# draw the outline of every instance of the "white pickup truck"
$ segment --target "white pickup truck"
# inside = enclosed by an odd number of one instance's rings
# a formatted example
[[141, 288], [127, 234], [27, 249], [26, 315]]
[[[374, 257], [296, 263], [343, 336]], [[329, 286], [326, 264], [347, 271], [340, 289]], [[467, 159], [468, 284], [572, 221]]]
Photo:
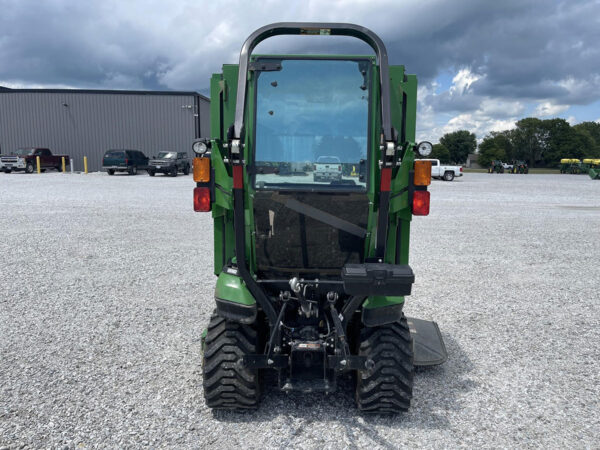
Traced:
[[442, 179], [446, 181], [452, 181], [456, 177], [463, 177], [463, 170], [462, 166], [451, 166], [441, 165], [439, 159], [423, 159], [423, 160], [432, 162], [432, 167], [431, 172], [432, 178]]
[[331, 181], [342, 181], [342, 165], [340, 159], [336, 156], [320, 156], [314, 165], [314, 172], [313, 174], [314, 182]]

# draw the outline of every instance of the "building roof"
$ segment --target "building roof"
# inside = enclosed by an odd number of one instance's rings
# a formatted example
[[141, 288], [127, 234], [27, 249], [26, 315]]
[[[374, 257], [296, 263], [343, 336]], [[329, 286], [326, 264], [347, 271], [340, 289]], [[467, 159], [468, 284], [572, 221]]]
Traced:
[[166, 91], [132, 90], [113, 90], [91, 89], [34, 89], [30, 88], [20, 89], [22, 88], [14, 89], [0, 86], [0, 92], [5, 93], [51, 93], [74, 94], [106, 94], [129, 95], [147, 95], [186, 96], [198, 96], [209, 102], [209, 98], [195, 91]]

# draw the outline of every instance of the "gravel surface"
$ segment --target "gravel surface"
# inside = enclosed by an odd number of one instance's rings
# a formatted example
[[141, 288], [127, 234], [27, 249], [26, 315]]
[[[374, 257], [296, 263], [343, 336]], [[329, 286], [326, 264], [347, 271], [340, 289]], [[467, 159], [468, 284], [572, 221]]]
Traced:
[[200, 336], [213, 308], [212, 229], [211, 215], [192, 213], [192, 177], [77, 175], [47, 173], [42, 175], [0, 174], [0, 410], [0, 447], [122, 448], [131, 447], [221, 448], [460, 447], [507, 447], [596, 448], [600, 446], [600, 294], [600, 183], [585, 176], [466, 174], [460, 181], [432, 183], [432, 215], [413, 220], [412, 265], [418, 278], [406, 308], [411, 316], [438, 320], [450, 358], [444, 366], [417, 372], [411, 412], [396, 417], [362, 416], [355, 409], [350, 379], [342, 379], [340, 392], [332, 395], [285, 395], [268, 386], [257, 413], [213, 413], [205, 407], [202, 391]]

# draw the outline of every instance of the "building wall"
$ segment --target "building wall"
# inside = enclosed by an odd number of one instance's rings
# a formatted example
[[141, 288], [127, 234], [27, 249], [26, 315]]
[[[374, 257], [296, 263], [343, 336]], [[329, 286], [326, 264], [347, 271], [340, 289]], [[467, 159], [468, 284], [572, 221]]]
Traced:
[[479, 169], [483, 168], [478, 164], [478, 154], [469, 154], [466, 161], [465, 167], [475, 169]]
[[154, 93], [150, 92], [126, 93], [99, 91], [95, 92], [71, 90], [59, 91], [11, 90], [0, 92], [0, 148], [3, 155], [22, 147], [47, 147], [57, 154], [68, 154], [74, 161], [74, 170], [83, 170], [83, 156], [87, 156], [89, 171], [101, 170], [102, 156], [107, 149], [116, 148], [138, 149], [148, 156], [156, 155], [160, 150], [186, 151], [192, 157], [191, 146], [194, 137], [209, 136], [209, 100], [194, 93]]

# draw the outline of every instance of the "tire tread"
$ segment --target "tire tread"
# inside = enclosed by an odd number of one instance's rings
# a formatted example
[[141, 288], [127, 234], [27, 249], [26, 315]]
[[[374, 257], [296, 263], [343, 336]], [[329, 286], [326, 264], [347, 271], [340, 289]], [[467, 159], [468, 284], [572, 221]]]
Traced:
[[414, 373], [412, 340], [405, 316], [398, 322], [376, 327], [365, 327], [361, 331], [359, 354], [366, 356], [375, 363], [373, 369], [358, 372], [356, 387], [356, 401], [359, 410], [368, 413], [398, 413], [409, 409], [412, 393]]
[[205, 341], [205, 348], [203, 358], [204, 395], [207, 406], [214, 409], [243, 409], [254, 408], [258, 407], [259, 395], [258, 371], [247, 369], [238, 365], [238, 361], [246, 354], [256, 353], [257, 345], [257, 334], [252, 326], [226, 320], [215, 313], [211, 317]]

